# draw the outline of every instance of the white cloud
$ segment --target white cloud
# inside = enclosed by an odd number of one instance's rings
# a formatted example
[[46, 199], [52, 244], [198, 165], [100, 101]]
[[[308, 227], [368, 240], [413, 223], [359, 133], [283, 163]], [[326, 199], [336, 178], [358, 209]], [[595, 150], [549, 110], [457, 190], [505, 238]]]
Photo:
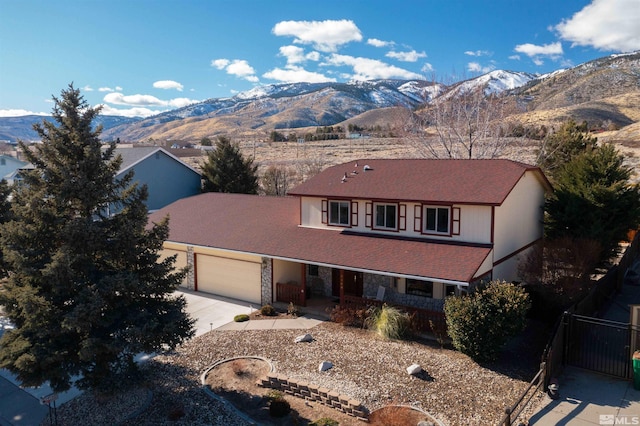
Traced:
[[394, 45], [394, 42], [390, 41], [385, 41], [373, 38], [371, 38], [367, 40], [367, 44], [376, 47], [385, 47]]
[[113, 92], [108, 94], [104, 96], [103, 100], [108, 103], [118, 105], [143, 106], [165, 106], [166, 102], [159, 99], [154, 96], [150, 95], [134, 94], [136, 95], [124, 95], [121, 93], [117, 93]]
[[398, 67], [387, 64], [381, 61], [372, 59], [345, 55], [333, 54], [328, 61], [328, 65], [343, 66], [348, 66], [352, 67], [355, 73], [352, 78], [358, 80], [385, 79], [389, 78], [412, 79], [422, 79], [421, 75]]
[[418, 59], [427, 57], [427, 55], [424, 51], [422, 52], [418, 52], [413, 50], [406, 52], [400, 52], [390, 51], [384, 56], [396, 59], [400, 61], [409, 62], [416, 62]]
[[560, 41], [543, 45], [537, 45], [529, 43], [518, 45], [514, 48], [515, 51], [529, 56], [536, 65], [541, 65], [544, 63], [542, 57], [547, 57], [553, 60], [557, 60], [560, 59], [563, 53], [563, 49]]
[[220, 70], [224, 69], [225, 68], [229, 65], [230, 61], [227, 59], [215, 59], [217, 60], [212, 60], [211, 65], [211, 66], [215, 67]]
[[94, 89], [88, 85], [85, 85], [82, 89], [82, 91], [89, 92], [93, 91]]
[[121, 93], [117, 93], [109, 93], [103, 97], [103, 101], [110, 104], [127, 106], [142, 107], [168, 107], [179, 108], [199, 101], [186, 98], [176, 98], [166, 101], [151, 95], [144, 95], [140, 94], [132, 95], [124, 95]]
[[312, 61], [316, 61], [316, 62], [320, 60], [320, 53], [316, 51], [312, 51], [305, 55], [306, 58]]
[[107, 87], [101, 87], [97, 89], [99, 90], [97, 91], [102, 92], [113, 92], [117, 90]]
[[0, 117], [17, 117], [21, 116], [30, 115], [47, 116], [51, 114], [40, 112], [34, 112], [26, 110], [20, 109], [0, 109]]
[[544, 45], [536, 45], [529, 43], [522, 44], [516, 46], [514, 50], [517, 52], [525, 54], [530, 57], [542, 55], [546, 56], [557, 55], [561, 55], [563, 52], [562, 46], [560, 42], [557, 42]]
[[313, 61], [317, 61], [321, 58], [319, 52], [315, 51], [310, 52], [306, 54], [304, 53], [304, 49], [300, 47], [291, 45], [289, 45], [280, 47], [279, 51], [280, 56], [283, 56], [287, 58], [287, 65], [293, 65], [305, 62], [309, 60]]
[[157, 81], [153, 83], [153, 87], [156, 88], [168, 90], [166, 89], [174, 89], [178, 91], [183, 91], [184, 86], [178, 82], [170, 80], [160, 80], [162, 81]]
[[255, 73], [254, 68], [249, 65], [248, 61], [244, 60], [236, 59], [232, 60], [226, 59], [215, 59], [217, 60], [212, 60], [211, 65], [221, 70], [225, 70], [229, 74], [246, 80], [252, 82], [258, 82], [259, 80]]
[[360, 31], [353, 21], [349, 20], [327, 20], [323, 21], [283, 21], [278, 23], [273, 27], [272, 32], [278, 36], [295, 36], [294, 43], [301, 44], [308, 44], [313, 45], [315, 49], [325, 52], [335, 52], [339, 46], [346, 44], [353, 41], [362, 41], [362, 35]]
[[421, 72], [425, 73], [428, 72], [432, 72], [434, 69], [431, 63], [426, 63], [422, 66], [421, 71]]
[[509, 55], [508, 59], [515, 60], [519, 60], [521, 59], [520, 55], [515, 54], [510, 56]]
[[593, 0], [589, 5], [554, 27], [561, 39], [572, 43], [572, 46], [588, 46], [603, 50], [609, 50], [621, 52], [630, 52], [640, 49], [640, 3], [636, 0]]
[[476, 57], [485, 56], [490, 56], [493, 54], [489, 51], [485, 50], [477, 50], [475, 51], [465, 51], [464, 54], [470, 56], [478, 56]]
[[194, 100], [186, 98], [175, 98], [168, 101], [168, 105], [175, 108], [179, 108], [195, 103], [199, 102], [198, 100]]
[[495, 67], [494, 65], [486, 65], [484, 66], [477, 62], [469, 62], [467, 65], [467, 71], [472, 72], [487, 73], [492, 71], [496, 68]]
[[101, 106], [102, 108], [101, 114], [106, 115], [114, 116], [133, 117], [148, 117], [165, 111], [156, 111], [146, 108], [140, 108], [140, 107], [125, 109], [120, 109], [114, 108], [106, 104], [101, 104], [96, 106]]
[[264, 78], [290, 83], [297, 82], [308, 82], [312, 83], [327, 82], [335, 82], [336, 80], [319, 73], [309, 71], [297, 66], [288, 66], [286, 69], [276, 68], [263, 74]]

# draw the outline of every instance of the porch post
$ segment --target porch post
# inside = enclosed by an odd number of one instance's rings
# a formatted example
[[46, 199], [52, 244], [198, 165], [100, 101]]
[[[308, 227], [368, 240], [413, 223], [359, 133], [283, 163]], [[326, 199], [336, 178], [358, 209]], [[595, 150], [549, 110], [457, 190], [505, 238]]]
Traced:
[[340, 303], [341, 307], [345, 302], [344, 297], [345, 293], [344, 292], [344, 270], [340, 269], [340, 277], [339, 281], [340, 287]]

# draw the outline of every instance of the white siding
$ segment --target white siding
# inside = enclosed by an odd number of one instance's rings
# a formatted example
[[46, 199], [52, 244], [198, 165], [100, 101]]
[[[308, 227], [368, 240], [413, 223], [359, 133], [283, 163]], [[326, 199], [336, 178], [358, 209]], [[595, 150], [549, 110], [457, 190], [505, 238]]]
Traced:
[[325, 226], [322, 222], [322, 198], [305, 197], [301, 197], [301, 226], [317, 227], [321, 227]]
[[298, 263], [274, 259], [273, 262], [273, 283], [280, 283], [295, 282], [301, 285], [302, 275], [302, 267], [300, 263]]
[[[542, 223], [543, 219], [544, 189], [536, 176], [533, 172], [527, 172], [516, 185], [503, 204], [495, 209], [494, 254], [494, 263], [502, 260], [541, 238], [543, 231]], [[507, 277], [515, 277], [517, 270], [517, 261], [510, 261], [496, 269], [500, 274], [495, 273], [494, 279], [507, 279]]]
[[461, 208], [461, 216], [460, 221], [461, 231], [459, 236], [455, 236], [455, 240], [477, 243], [491, 243], [491, 206], [462, 205]]
[[[163, 261], [168, 257], [176, 255], [176, 259], [174, 263], [174, 271], [176, 271], [186, 267], [187, 265], [187, 259], [186, 246], [184, 246], [182, 250], [178, 249], [168, 248], [165, 246], [162, 251], [159, 252], [160, 256], [159, 261]], [[180, 284], [180, 286], [187, 287], [187, 273]]]

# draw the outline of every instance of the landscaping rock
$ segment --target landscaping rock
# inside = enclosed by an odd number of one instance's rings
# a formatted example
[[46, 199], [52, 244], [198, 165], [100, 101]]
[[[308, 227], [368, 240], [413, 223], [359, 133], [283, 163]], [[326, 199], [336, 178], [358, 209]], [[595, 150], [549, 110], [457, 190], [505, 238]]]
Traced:
[[311, 342], [313, 341], [313, 337], [309, 334], [304, 334], [306, 335], [302, 335], [295, 338], [295, 343], [307, 342]]
[[333, 367], [333, 363], [332, 363], [329, 361], [324, 361], [320, 363], [318, 371], [321, 372], [331, 369]]
[[406, 370], [409, 375], [416, 375], [422, 372], [422, 367], [418, 364], [412, 364], [411, 366], [407, 367], [407, 369]]

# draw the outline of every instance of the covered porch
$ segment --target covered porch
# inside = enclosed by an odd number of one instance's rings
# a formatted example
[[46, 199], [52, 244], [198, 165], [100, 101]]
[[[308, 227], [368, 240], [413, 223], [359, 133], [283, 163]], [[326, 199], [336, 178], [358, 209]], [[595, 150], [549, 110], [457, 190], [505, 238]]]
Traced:
[[[284, 309], [290, 302], [309, 314], [329, 318], [331, 311], [337, 306], [356, 309], [386, 304], [394, 306], [411, 315], [418, 331], [431, 332], [433, 327], [444, 331], [446, 324], [443, 309], [445, 296], [451, 294], [460, 294], [468, 289], [468, 283], [445, 283], [426, 281], [427, 292], [421, 287], [417, 289], [414, 282], [398, 276], [384, 275], [369, 272], [345, 269], [338, 266], [306, 264], [273, 259], [273, 304]], [[286, 275], [281, 272], [286, 270], [290, 272]]]

